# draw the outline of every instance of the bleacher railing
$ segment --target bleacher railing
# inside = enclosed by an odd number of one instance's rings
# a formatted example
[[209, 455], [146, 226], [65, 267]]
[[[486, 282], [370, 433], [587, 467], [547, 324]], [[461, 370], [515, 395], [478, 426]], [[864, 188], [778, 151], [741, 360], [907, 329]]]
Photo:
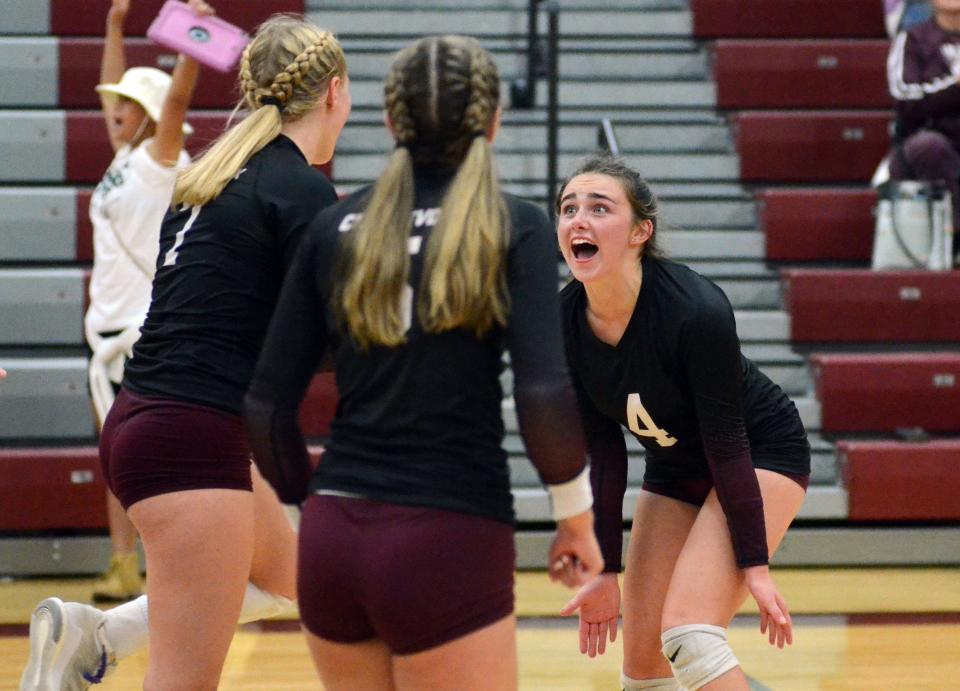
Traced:
[[[547, 209], [553, 217], [552, 203], [556, 193], [558, 158], [558, 129], [559, 33], [559, 3], [555, 0], [528, 0], [527, 66], [526, 77], [512, 82], [510, 91], [511, 106], [516, 109], [532, 109], [536, 107], [537, 78], [546, 77], [548, 93], [546, 109], [547, 161]], [[545, 45], [541, 43], [538, 25], [538, 12], [541, 5], [545, 5], [548, 18], [548, 27]]]
[[609, 118], [602, 118], [598, 126], [597, 137], [598, 137], [597, 144], [599, 149], [608, 151], [615, 156], [620, 156], [620, 149], [614, 126], [612, 122]]

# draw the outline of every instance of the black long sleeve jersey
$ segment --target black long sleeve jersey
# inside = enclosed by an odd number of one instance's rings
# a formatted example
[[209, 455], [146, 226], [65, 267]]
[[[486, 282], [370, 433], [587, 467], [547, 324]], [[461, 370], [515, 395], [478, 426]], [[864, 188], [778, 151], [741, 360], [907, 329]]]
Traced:
[[[512, 523], [514, 516], [503, 438], [501, 373], [504, 348], [509, 350], [514, 376], [514, 395], [522, 434], [529, 455], [544, 482], [554, 484], [572, 480], [585, 467], [585, 441], [563, 351], [553, 230], [543, 213], [531, 204], [505, 194], [512, 222], [505, 267], [510, 303], [509, 323], [481, 337], [462, 329], [426, 334], [418, 322], [415, 307], [423, 270], [423, 258], [450, 176], [418, 171], [415, 177], [416, 192], [409, 249], [411, 257], [409, 308], [412, 320], [403, 345], [393, 348], [374, 346], [364, 353], [343, 330], [330, 307], [339, 240], [359, 219], [367, 194], [362, 191], [322, 213], [313, 223], [285, 283], [247, 399], [247, 425], [258, 466], [285, 501], [300, 501], [310, 491], [345, 493], [394, 504], [440, 508]], [[331, 354], [340, 398], [323, 458], [312, 479], [303, 439], [297, 424], [297, 408], [317, 364]]]
[[668, 483], [691, 478], [711, 478], [728, 521], [738, 564], [742, 567], [768, 562], [761, 496], [753, 466], [801, 475], [809, 473], [809, 444], [794, 403], [741, 353], [732, 307], [719, 287], [685, 266], [671, 261], [643, 258], [642, 286], [630, 322], [616, 347], [597, 339], [586, 321], [587, 296], [583, 284], [573, 280], [561, 293], [566, 348], [587, 435], [595, 500], [596, 526], [607, 570], [620, 570], [622, 542], [622, 502], [626, 487], [627, 455], [621, 426], [628, 428], [645, 448], [645, 482]]
[[254, 155], [215, 200], [204, 206], [170, 211], [163, 222], [150, 309], [131, 359], [127, 362], [123, 385], [138, 393], [172, 398], [239, 413], [286, 270], [306, 227], [319, 211], [337, 201], [335, 189], [321, 172], [311, 167], [295, 143], [282, 134]]

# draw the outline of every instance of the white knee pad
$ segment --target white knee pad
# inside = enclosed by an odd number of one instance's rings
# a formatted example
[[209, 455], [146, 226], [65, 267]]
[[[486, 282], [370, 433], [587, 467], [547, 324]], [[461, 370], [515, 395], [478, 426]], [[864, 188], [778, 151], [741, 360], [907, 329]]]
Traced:
[[294, 603], [291, 599], [265, 591], [248, 581], [239, 618], [239, 623], [243, 624], [280, 615], [292, 610]]
[[621, 671], [620, 677], [620, 681], [623, 691], [683, 691], [676, 679], [672, 677], [667, 678], [645, 679], [634, 679], [629, 677]]
[[674, 627], [662, 633], [661, 640], [663, 644], [662, 651], [672, 667], [675, 677], [683, 687], [691, 691], [695, 691], [740, 664], [728, 644], [725, 628], [706, 624], [694, 624]]

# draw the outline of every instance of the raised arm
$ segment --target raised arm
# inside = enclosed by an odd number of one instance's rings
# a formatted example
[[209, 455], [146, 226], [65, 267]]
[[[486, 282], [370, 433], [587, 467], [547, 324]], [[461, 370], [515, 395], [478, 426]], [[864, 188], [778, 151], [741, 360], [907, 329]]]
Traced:
[[[148, 150], [153, 159], [163, 165], [172, 166], [177, 163], [183, 144], [183, 126], [196, 84], [199, 73], [199, 65], [194, 59], [180, 54], [173, 72], [171, 84], [163, 105], [156, 131]], [[189, 0], [188, 4], [197, 16], [209, 16], [215, 13], [214, 9], [203, 0]]]
[[[126, 69], [126, 63], [123, 44], [124, 38], [123, 27], [129, 8], [130, 0], [113, 0], [107, 14], [104, 49], [101, 60], [100, 79], [99, 84], [113, 84], [119, 82]], [[104, 117], [113, 150], [118, 150], [123, 143], [116, 140], [110, 125], [113, 118], [114, 99], [102, 93], [100, 97], [102, 113]]]

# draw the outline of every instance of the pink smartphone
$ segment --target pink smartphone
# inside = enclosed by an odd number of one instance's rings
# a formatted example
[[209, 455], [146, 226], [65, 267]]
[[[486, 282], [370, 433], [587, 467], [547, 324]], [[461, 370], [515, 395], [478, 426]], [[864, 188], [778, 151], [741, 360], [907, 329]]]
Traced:
[[201, 63], [222, 72], [228, 72], [233, 68], [250, 38], [242, 29], [214, 16], [197, 17], [187, 4], [176, 0], [167, 0], [147, 31], [147, 36], [156, 43], [189, 56]]

